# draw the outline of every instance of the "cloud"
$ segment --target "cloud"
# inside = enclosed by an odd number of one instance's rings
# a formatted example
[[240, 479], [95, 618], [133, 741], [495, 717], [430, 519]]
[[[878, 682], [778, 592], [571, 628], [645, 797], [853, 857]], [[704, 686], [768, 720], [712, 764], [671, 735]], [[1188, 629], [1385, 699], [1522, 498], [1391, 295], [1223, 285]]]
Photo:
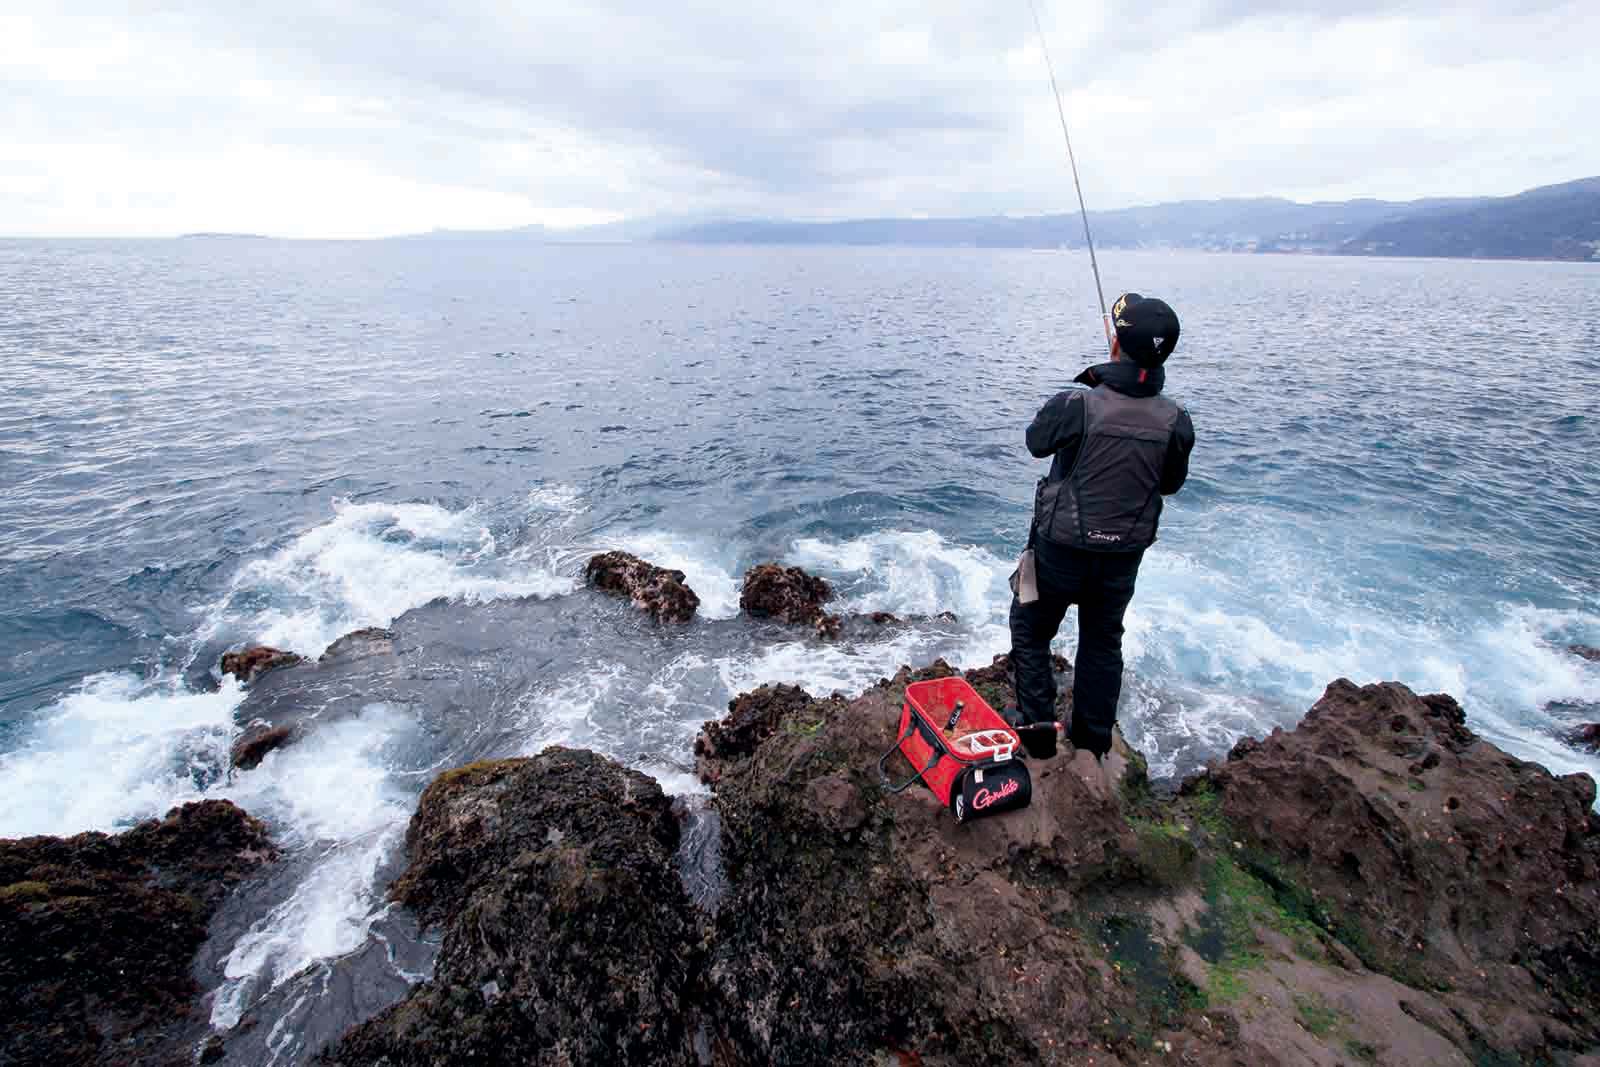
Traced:
[[[0, 233], [166, 233], [205, 228], [354, 237], [444, 227], [562, 226], [666, 212], [826, 217], [1068, 210], [1074, 204], [1056, 117], [1026, 2], [978, 5], [952, 0], [828, 0], [792, 5], [605, 3], [321, 3], [285, 0], [275, 5], [165, 3], [159, 6], [52, 4], [0, 17], [0, 70], [7, 85], [0, 153]], [[1140, 5], [1041, 3], [1091, 207], [1230, 195], [1323, 197], [1501, 193], [1600, 171], [1600, 127], [1586, 118], [1600, 102], [1581, 42], [1600, 34], [1600, 12], [1591, 3], [1335, 4], [1304, 10], [1239, 0]]]

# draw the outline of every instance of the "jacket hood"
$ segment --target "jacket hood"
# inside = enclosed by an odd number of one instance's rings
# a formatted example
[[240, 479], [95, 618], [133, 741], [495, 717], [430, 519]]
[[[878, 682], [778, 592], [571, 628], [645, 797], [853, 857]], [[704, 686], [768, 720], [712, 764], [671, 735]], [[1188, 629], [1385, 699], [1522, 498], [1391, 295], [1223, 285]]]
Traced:
[[1077, 376], [1073, 381], [1092, 387], [1104, 385], [1121, 394], [1133, 397], [1148, 397], [1160, 394], [1164, 387], [1165, 375], [1163, 367], [1143, 368], [1128, 360], [1102, 363], [1088, 368]]

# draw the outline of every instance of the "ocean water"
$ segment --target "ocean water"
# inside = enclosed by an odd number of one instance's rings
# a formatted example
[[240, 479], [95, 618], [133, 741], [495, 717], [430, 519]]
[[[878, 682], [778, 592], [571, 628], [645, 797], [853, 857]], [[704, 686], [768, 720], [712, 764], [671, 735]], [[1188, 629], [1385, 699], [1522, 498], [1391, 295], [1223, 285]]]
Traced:
[[[206, 952], [214, 1026], [263, 1018], [244, 1061], [298, 1062], [374, 1000], [327, 993], [359, 969], [368, 989], [416, 979], [415, 937], [383, 901], [418, 792], [439, 769], [476, 757], [534, 752], [554, 741], [595, 747], [657, 775], [671, 792], [693, 794], [693, 735], [739, 691], [769, 681], [850, 693], [906, 663], [982, 664], [1007, 648], [1005, 578], [1024, 537], [1036, 463], [1021, 445], [1034, 410], [1096, 355], [1099, 326], [1086, 261], [1075, 253], [484, 244], [480, 243], [0, 242], [0, 836], [116, 829], [195, 797], [228, 797], [271, 822], [289, 858], [283, 874], [237, 899]], [[1600, 272], [1586, 265], [1107, 252], [1107, 288], [1163, 295], [1185, 324], [1168, 389], [1188, 404], [1199, 435], [1189, 485], [1171, 501], [1129, 617], [1122, 726], [1160, 775], [1189, 772], [1243, 736], [1293, 724], [1331, 679], [1394, 680], [1461, 698], [1474, 730], [1561, 773], [1600, 766], [1558, 742], [1562, 728], [1600, 715], [1600, 668], [1564, 651], [1570, 642], [1600, 644]], [[831, 643], [737, 617], [739, 575], [769, 558], [799, 564], [835, 580], [846, 608], [959, 616]], [[580, 583], [586, 556], [616, 546], [686, 571], [703, 604], [695, 624], [663, 631]], [[343, 632], [393, 625], [398, 652], [382, 662], [304, 672], [244, 691], [212, 670], [226, 647], [265, 642], [314, 656]], [[226, 752], [240, 725], [258, 716], [306, 721], [306, 737], [249, 772], [229, 773]]]

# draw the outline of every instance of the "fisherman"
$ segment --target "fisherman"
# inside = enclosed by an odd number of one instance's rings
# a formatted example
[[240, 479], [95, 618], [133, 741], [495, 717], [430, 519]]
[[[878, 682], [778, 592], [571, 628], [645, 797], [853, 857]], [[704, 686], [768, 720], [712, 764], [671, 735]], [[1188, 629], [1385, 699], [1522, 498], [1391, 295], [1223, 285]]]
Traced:
[[[1176, 493], [1186, 480], [1195, 433], [1188, 413], [1179, 403], [1162, 395], [1165, 362], [1176, 346], [1180, 328], [1177, 316], [1164, 301], [1129, 292], [1115, 301], [1111, 317], [1116, 329], [1109, 362], [1088, 368], [1074, 380], [1081, 386], [1058, 393], [1042, 407], [1026, 431], [1027, 449], [1037, 458], [1054, 457], [1049, 474], [1038, 482], [1028, 544], [1013, 581], [1015, 595], [1010, 609], [1011, 655], [1020, 717], [1024, 724], [1054, 724], [1057, 692], [1049, 648], [1070, 605], [1078, 605], [1078, 641], [1073, 682], [1073, 710], [1067, 735], [1075, 749], [1088, 749], [1098, 760], [1110, 749], [1121, 685], [1123, 623], [1145, 549], [1155, 541], [1164, 496]], [[1025, 749], [1037, 759], [1056, 755], [1056, 729], [1021, 729]]]

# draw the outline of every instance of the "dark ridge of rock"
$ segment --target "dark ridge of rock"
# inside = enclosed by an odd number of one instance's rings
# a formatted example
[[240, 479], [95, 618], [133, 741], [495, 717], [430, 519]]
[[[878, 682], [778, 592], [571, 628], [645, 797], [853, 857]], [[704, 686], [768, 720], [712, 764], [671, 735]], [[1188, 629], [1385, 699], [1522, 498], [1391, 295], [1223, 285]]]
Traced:
[[833, 598], [833, 589], [826, 580], [809, 574], [798, 567], [784, 567], [775, 563], [765, 563], [751, 568], [745, 575], [740, 601], [741, 610], [754, 617], [770, 617], [786, 623], [817, 625], [825, 614], [822, 605]]
[[751, 692], [741, 694], [728, 702], [728, 714], [722, 720], [706, 722], [693, 745], [698, 767], [707, 767], [710, 761], [721, 761], [748, 755], [779, 726], [785, 717], [810, 705], [814, 698], [801, 688], [780, 683], [774, 686], [763, 686]]
[[1582, 724], [1566, 733], [1564, 739], [1566, 743], [1575, 747], [1584, 748], [1592, 752], [1600, 752], [1600, 723]]
[[601, 590], [629, 598], [633, 604], [662, 622], [686, 622], [693, 617], [700, 603], [699, 597], [686, 585], [684, 572], [657, 567], [631, 554], [620, 551], [612, 551], [592, 556], [585, 568], [586, 581]]
[[302, 662], [303, 657], [297, 654], [264, 646], [256, 646], [241, 651], [225, 653], [221, 658], [220, 669], [223, 675], [233, 674], [241, 683], [248, 684], [263, 674], [280, 667], [290, 666]]
[[391, 894], [445, 931], [433, 979], [418, 986], [406, 1000], [351, 1031], [324, 1058], [344, 1065], [503, 1064], [691, 1064], [693, 979], [699, 952], [691, 908], [673, 865], [679, 830], [668, 799], [653, 780], [592, 753], [553, 747], [534, 758], [478, 762], [441, 775], [426, 790], [406, 835], [411, 864]]
[[836, 614], [823, 614], [816, 619], [814, 628], [817, 638], [824, 640], [837, 640], [843, 632], [846, 620], [841, 616]]
[[1214, 788], [1223, 815], [1240, 839], [1299, 882], [1315, 888], [1309, 905], [1353, 942], [1365, 963], [1415, 984], [1452, 990], [1456, 999], [1478, 998], [1476, 1007], [1455, 1009], [1479, 1020], [1482, 1040], [1516, 1039], [1503, 1052], [1538, 1058], [1565, 1041], [1600, 1042], [1594, 997], [1600, 994], [1600, 831], [1594, 814], [1595, 784], [1587, 775], [1553, 776], [1542, 767], [1510, 756], [1470, 732], [1460, 705], [1446, 695], [1418, 696], [1396, 682], [1360, 687], [1342, 679], [1332, 684], [1295, 730], [1241, 745], [1205, 779], [1184, 789]]
[[393, 655], [396, 635], [392, 630], [379, 627], [368, 627], [353, 631], [338, 638], [328, 646], [318, 659], [319, 666], [343, 660], [375, 655]]
[[162, 1065], [193, 1062], [193, 1052], [180, 1044], [199, 988], [192, 974], [193, 959], [205, 939], [209, 920], [229, 889], [275, 855], [264, 825], [227, 801], [190, 803], [118, 835], [86, 833], [69, 838], [39, 837], [0, 841], [0, 1000], [6, 1004], [7, 1022], [0, 1030], [0, 1063]]
[[237, 770], [253, 770], [268, 753], [290, 743], [298, 738], [298, 727], [291, 725], [271, 725], [264, 722], [251, 723], [231, 745], [231, 763]]
[[1579, 644], [1569, 645], [1569, 651], [1575, 655], [1593, 662], [1600, 662], [1600, 648]]

